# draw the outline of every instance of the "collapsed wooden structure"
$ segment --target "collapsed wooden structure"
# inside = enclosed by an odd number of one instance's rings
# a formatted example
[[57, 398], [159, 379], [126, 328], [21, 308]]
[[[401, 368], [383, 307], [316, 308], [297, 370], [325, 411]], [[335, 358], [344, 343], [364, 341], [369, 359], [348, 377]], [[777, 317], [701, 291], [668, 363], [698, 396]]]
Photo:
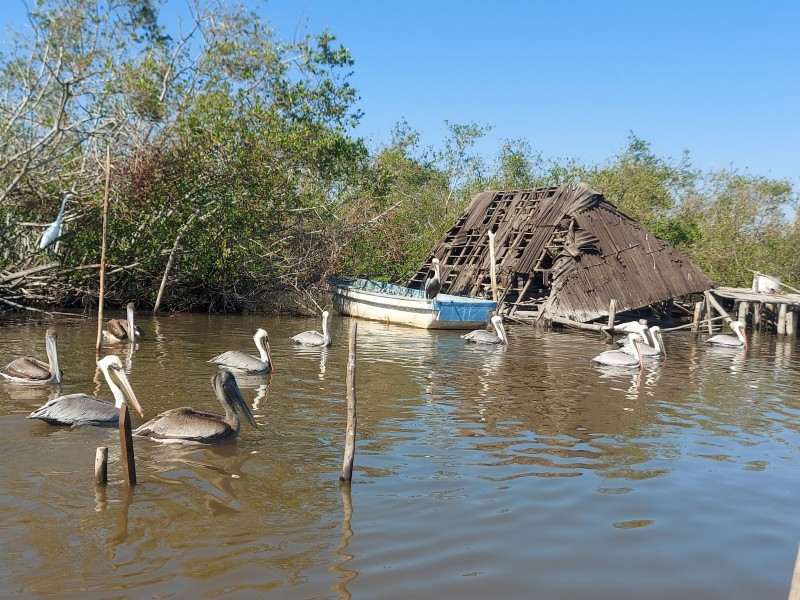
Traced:
[[[615, 305], [617, 312], [669, 306], [675, 298], [708, 290], [715, 285], [683, 253], [645, 229], [610, 203], [599, 193], [583, 182], [554, 187], [509, 191], [487, 191], [476, 195], [465, 212], [435, 246], [431, 254], [407, 284], [411, 288], [421, 288], [429, 275], [434, 257], [440, 260], [443, 293], [488, 298], [497, 292], [498, 313], [520, 320], [581, 324], [608, 318]], [[496, 292], [491, 288], [494, 275]]]

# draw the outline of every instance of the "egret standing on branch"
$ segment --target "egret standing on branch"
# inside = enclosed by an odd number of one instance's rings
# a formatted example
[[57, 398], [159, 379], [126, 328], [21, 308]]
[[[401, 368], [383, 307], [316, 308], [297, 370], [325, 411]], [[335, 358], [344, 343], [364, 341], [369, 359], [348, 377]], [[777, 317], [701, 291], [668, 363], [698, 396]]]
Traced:
[[39, 244], [39, 249], [45, 249], [54, 243], [59, 236], [61, 231], [62, 221], [67, 201], [74, 197], [74, 193], [67, 193], [63, 199], [59, 212], [55, 221], [48, 225], [43, 234]]

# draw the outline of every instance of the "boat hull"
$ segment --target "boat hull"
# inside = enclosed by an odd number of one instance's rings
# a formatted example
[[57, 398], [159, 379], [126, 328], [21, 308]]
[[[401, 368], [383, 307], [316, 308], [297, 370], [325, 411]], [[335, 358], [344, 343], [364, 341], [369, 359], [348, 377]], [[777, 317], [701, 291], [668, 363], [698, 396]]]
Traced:
[[497, 305], [494, 301], [444, 294], [440, 294], [433, 300], [426, 299], [422, 291], [374, 281], [358, 279], [359, 280], [330, 280], [329, 285], [334, 309], [341, 314], [366, 319], [427, 329], [473, 329], [482, 327], [486, 324]]

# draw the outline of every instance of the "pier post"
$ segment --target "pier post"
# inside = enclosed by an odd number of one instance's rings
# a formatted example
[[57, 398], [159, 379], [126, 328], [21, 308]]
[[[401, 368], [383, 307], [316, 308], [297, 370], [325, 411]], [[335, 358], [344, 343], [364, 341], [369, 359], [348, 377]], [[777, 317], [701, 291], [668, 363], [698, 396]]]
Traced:
[[346, 375], [347, 399], [347, 420], [345, 440], [345, 449], [344, 453], [342, 473], [340, 477], [340, 481], [345, 482], [350, 482], [352, 478], [352, 473], [355, 449], [355, 440], [357, 420], [356, 411], [356, 393], [355, 386], [357, 321], [353, 319], [350, 326], [349, 337], [349, 354]]
[[785, 303], [781, 303], [780, 305], [778, 317], [777, 322], [777, 335], [786, 335], [787, 306]]
[[797, 318], [796, 319], [797, 312], [795, 308], [788, 308], [786, 318], [786, 336], [795, 336], [796, 332]]
[[95, 482], [98, 484], [103, 484], [107, 482], [107, 471], [108, 447], [99, 447], [96, 449], [95, 464]]
[[739, 302], [738, 309], [738, 314], [737, 319], [747, 327], [747, 316], [750, 307], [749, 302], [743, 300]]
[[691, 328], [691, 332], [695, 334], [698, 333], [702, 314], [703, 305], [703, 301], [697, 301], [694, 306], [694, 311], [692, 323]]
[[124, 470], [127, 485], [131, 486], [136, 485], [136, 478], [134, 452], [129, 412], [127, 405], [124, 402], [119, 410], [119, 427], [121, 454], [121, 458]]

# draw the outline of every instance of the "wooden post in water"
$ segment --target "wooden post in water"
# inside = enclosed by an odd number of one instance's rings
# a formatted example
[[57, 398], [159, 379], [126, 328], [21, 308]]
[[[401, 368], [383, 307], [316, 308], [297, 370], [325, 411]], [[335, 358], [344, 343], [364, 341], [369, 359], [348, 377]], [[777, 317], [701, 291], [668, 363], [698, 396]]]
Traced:
[[762, 302], [754, 302], [753, 326], [753, 330], [761, 330], [762, 324]]
[[798, 549], [798, 553], [796, 559], [788, 600], [800, 600], [800, 549]]
[[739, 302], [738, 309], [738, 319], [742, 324], [747, 325], [747, 314], [749, 310], [749, 303], [743, 300]]
[[357, 420], [356, 407], [355, 375], [356, 361], [356, 344], [357, 322], [352, 320], [349, 333], [349, 353], [346, 376], [347, 398], [347, 420], [344, 455], [342, 473], [339, 481], [350, 482], [352, 478], [352, 473], [355, 449], [355, 440]]
[[132, 486], [136, 484], [136, 478], [134, 452], [129, 413], [127, 405], [124, 402], [119, 410], [119, 428], [120, 440], [121, 458], [124, 470], [127, 485]]
[[787, 306], [784, 302], [779, 305], [779, 312], [777, 322], [777, 335], [786, 335]]
[[702, 301], [695, 302], [693, 318], [691, 328], [691, 332], [695, 334], [699, 332], [699, 328], [701, 320], [703, 305]]
[[99, 447], [96, 449], [95, 466], [95, 480], [97, 484], [103, 484], [107, 482], [107, 471], [108, 447]]
[[793, 308], [788, 308], [786, 318], [786, 336], [796, 336], [796, 317], [797, 311]]
[[496, 263], [494, 240], [496, 234], [492, 231], [488, 231], [490, 258], [490, 276], [492, 292], [492, 298], [495, 302], [499, 301], [498, 296], [496, 276]]
[[710, 294], [707, 290], [704, 294], [705, 302], [706, 316], [708, 323], [708, 331], [709, 335], [713, 333], [713, 308], [710, 302]]
[[100, 271], [100, 283], [98, 303], [98, 325], [96, 345], [96, 355], [99, 356], [101, 348], [103, 323], [104, 304], [105, 270], [107, 239], [108, 209], [109, 201], [110, 177], [110, 146], [107, 146], [106, 167], [106, 177], [105, 182], [102, 235], [101, 248]]
[[617, 303], [616, 299], [611, 299], [609, 307], [608, 324], [609, 329], [614, 327], [616, 315], [616, 309]]
[[706, 292], [707, 299], [711, 304], [724, 319], [729, 323], [732, 319], [725, 310], [719, 303], [716, 299], [711, 292]]

